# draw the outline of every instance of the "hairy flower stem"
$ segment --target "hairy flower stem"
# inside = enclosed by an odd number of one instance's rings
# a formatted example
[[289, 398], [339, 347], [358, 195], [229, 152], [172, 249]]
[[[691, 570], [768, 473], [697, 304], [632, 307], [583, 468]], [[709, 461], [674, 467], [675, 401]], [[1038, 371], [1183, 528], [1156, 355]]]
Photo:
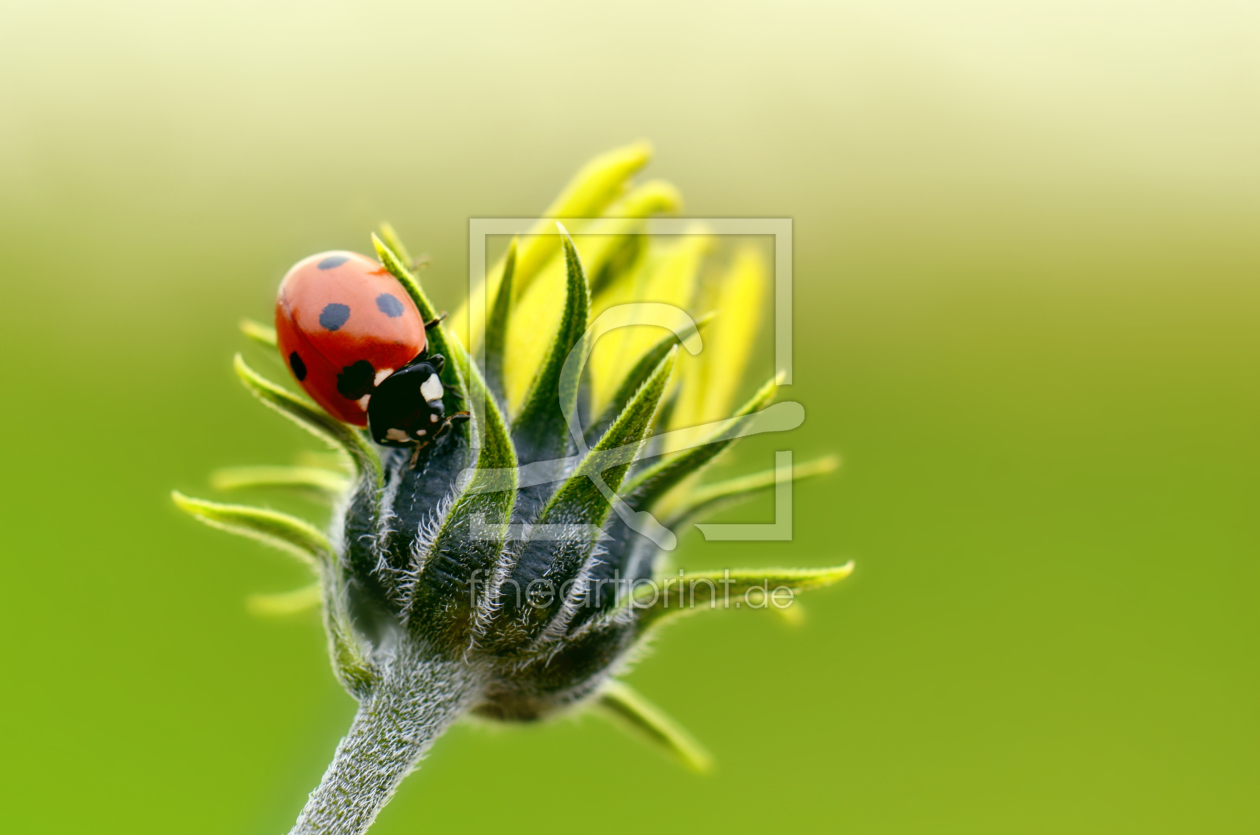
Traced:
[[333, 760], [316, 789], [311, 794], [290, 835], [357, 835], [366, 831], [402, 781], [441, 734], [470, 706], [477, 694], [477, 683], [470, 677], [468, 667], [405, 650], [392, 656], [381, 669], [381, 677], [362, 701], [350, 729], [339, 745]]

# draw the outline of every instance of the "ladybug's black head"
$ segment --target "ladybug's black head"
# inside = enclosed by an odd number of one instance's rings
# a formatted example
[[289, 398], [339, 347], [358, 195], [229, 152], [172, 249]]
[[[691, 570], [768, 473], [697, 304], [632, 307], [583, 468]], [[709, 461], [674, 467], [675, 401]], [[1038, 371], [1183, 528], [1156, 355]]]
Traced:
[[396, 372], [380, 383], [372, 394], [368, 407], [369, 430], [375, 442], [386, 446], [403, 447], [430, 441], [445, 426], [443, 398], [444, 390], [440, 379], [441, 357], [435, 354], [424, 361], [413, 363]]

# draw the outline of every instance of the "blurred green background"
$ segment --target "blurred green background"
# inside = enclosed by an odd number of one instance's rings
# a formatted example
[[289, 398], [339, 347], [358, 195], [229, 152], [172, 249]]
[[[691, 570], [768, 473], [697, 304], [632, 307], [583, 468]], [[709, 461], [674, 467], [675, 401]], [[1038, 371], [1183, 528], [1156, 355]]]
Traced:
[[[836, 451], [843, 470], [797, 488], [794, 542], [721, 544], [688, 535], [678, 561], [685, 566], [858, 563], [853, 580], [805, 599], [809, 619], [798, 629], [746, 611], [694, 618], [670, 629], [629, 680], [712, 747], [719, 770], [696, 778], [592, 716], [529, 728], [456, 727], [384, 812], [374, 832], [966, 832], [1240, 832], [1260, 829], [1260, 725], [1257, 720], [1260, 371], [1260, 10], [1242, 2], [981, 2], [630, 4], [147, 3], [10, 3], [0, 4], [0, 348], [3, 352], [0, 629], [5, 637], [0, 732], [0, 830], [17, 833], [274, 833], [286, 831], [354, 712], [332, 677], [315, 617], [259, 621], [244, 611], [246, 594], [298, 586], [305, 571], [283, 556], [198, 526], [170, 506], [170, 488], [212, 497], [205, 476], [218, 465], [289, 462], [310, 440], [251, 401], [229, 369], [240, 315], [268, 318], [277, 280], [298, 257], [335, 247], [369, 251], [367, 233], [383, 218], [435, 262], [423, 278], [442, 306], [455, 307], [466, 285], [468, 217], [535, 215], [590, 155], [643, 136], [658, 148], [650, 174], [674, 180], [695, 216], [787, 216], [795, 219], [796, 385], [808, 420], [791, 438], [798, 460]], [[776, 440], [755, 439], [730, 467], [769, 466]], [[768, 499], [725, 518], [768, 521]]]

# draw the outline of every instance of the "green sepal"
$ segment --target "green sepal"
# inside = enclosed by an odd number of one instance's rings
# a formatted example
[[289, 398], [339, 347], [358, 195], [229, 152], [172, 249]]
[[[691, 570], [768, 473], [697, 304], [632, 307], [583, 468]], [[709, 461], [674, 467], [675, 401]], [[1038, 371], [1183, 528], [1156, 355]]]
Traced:
[[[377, 672], [354, 629], [350, 625], [348, 617], [340, 606], [326, 605], [324, 609], [324, 624], [329, 640], [329, 650], [334, 672], [344, 687], [352, 694], [359, 698], [369, 693], [377, 678]], [[326, 593], [324, 598], [333, 604], [337, 599]]]
[[675, 345], [685, 341], [714, 318], [711, 314], [695, 321], [695, 328], [690, 327], [676, 335], [671, 333], [652, 347], [628, 373], [602, 413], [586, 430], [585, 434], [588, 442], [601, 436], [622, 411], [638, 389], [649, 377], [663, 359]]
[[[776, 483], [776, 469], [768, 469], [744, 476], [704, 485], [690, 492], [663, 524], [668, 528], [677, 532], [678, 528], [694, 520], [751, 498], [756, 494], [773, 488]], [[834, 472], [839, 466], [839, 457], [827, 456], [823, 458], [792, 466], [791, 481], [800, 481]]]
[[[612, 202], [622, 195], [628, 180], [647, 163], [651, 155], [651, 146], [644, 141], [610, 151], [593, 159], [578, 172], [562, 192], [542, 214], [543, 218], [591, 218], [599, 216]], [[522, 245], [518, 258], [517, 277], [517, 293], [524, 291], [555, 252], [557, 248], [555, 236], [548, 233], [548, 221], [540, 221]]]
[[[427, 330], [428, 352], [443, 355], [448, 361], [441, 377], [446, 391], [445, 400], [449, 413], [467, 411], [466, 388], [463, 375], [470, 362], [461, 343], [448, 332], [443, 322]], [[372, 242], [382, 264], [400, 283], [412, 299], [425, 322], [431, 322], [439, 316], [439, 312], [427, 298], [415, 277], [400, 256], [378, 236], [373, 233]]]
[[246, 506], [222, 504], [188, 497], [174, 490], [171, 497], [179, 508], [210, 526], [257, 540], [290, 553], [313, 567], [331, 567], [335, 560], [335, 554], [328, 540], [318, 529], [301, 519], [275, 511]]
[[572, 240], [562, 225], [558, 224], [561, 234], [567, 274], [565, 307], [559, 323], [558, 333], [525, 398], [519, 414], [513, 420], [512, 433], [520, 462], [525, 464], [562, 457], [569, 441], [568, 417], [576, 408], [580, 379], [567, 379], [563, 371], [570, 352], [581, 352], [588, 321], [590, 302], [589, 289], [581, 262]]
[[275, 488], [291, 490], [328, 499], [339, 497], [350, 487], [351, 481], [343, 475], [327, 469], [316, 467], [286, 466], [244, 466], [218, 469], [210, 475], [211, 486], [222, 491], [263, 488]]
[[[474, 468], [465, 471], [460, 486], [461, 492], [436, 535], [408, 605], [410, 619], [427, 627], [439, 620], [438, 629], [445, 630], [453, 619], [460, 622], [473, 617], [474, 600], [468, 590], [470, 577], [479, 576], [482, 581], [479, 588], [484, 590], [502, 550], [517, 494], [517, 460], [506, 423], [494, 399], [489, 396], [478, 370], [474, 366], [469, 368], [472, 401], [480, 446]], [[455, 606], [443, 606], [442, 602], [454, 600]], [[484, 403], [484, 412], [478, 407]]]
[[666, 181], [654, 180], [637, 186], [607, 209], [603, 218], [580, 231], [593, 297], [615, 286], [619, 280], [629, 274], [628, 268], [636, 259], [645, 240], [644, 229], [648, 217], [658, 214], [676, 212], [681, 208], [682, 198], [676, 187]]
[[680, 725], [624, 682], [608, 680], [594, 704], [601, 713], [628, 731], [669, 756], [686, 768], [696, 773], [708, 773], [713, 763], [711, 755]]
[[637, 510], [647, 509], [688, 476], [705, 466], [737, 439], [738, 434], [773, 397], [779, 381], [777, 377], [767, 382], [736, 413], [723, 429], [701, 444], [666, 457], [637, 475], [626, 490], [627, 502]]
[[599, 526], [606, 519], [611, 507], [604, 493], [593, 481], [598, 476], [609, 491], [616, 492], [633, 462], [619, 460], [625, 455], [614, 457], [608, 454], [640, 443], [649, 430], [675, 363], [676, 349], [671, 347], [614, 422], [547, 503], [538, 522], [558, 522]]
[[618, 287], [624, 282], [639, 274], [649, 249], [645, 234], [631, 234], [623, 237], [618, 247], [607, 249], [599, 262], [592, 263], [589, 278], [595, 309], [599, 310]]
[[518, 245], [517, 240], [513, 237], [504, 260], [502, 276], [490, 315], [485, 338], [485, 356], [486, 382], [489, 389], [500, 401], [506, 403], [503, 373], [508, 331], [510, 323], [515, 269]]
[[[797, 592], [831, 585], [851, 576], [854, 565], [851, 561], [842, 566], [814, 569], [775, 568], [690, 572], [677, 576], [659, 578], [655, 583], [638, 587], [626, 605], [635, 611], [639, 634], [666, 619], [707, 609], [726, 608], [744, 608], [746, 602], [741, 596], [755, 588], [763, 588], [767, 595], [782, 586]], [[748, 602], [755, 608], [775, 608], [776, 604], [769, 599]]]
[[[650, 429], [676, 359], [675, 347], [667, 354], [614, 423], [546, 503], [537, 520], [538, 525], [571, 527], [575, 530], [598, 531], [618, 500], [616, 493], [632, 463], [624, 454], [626, 448], [640, 444]], [[593, 533], [589, 539], [529, 540], [515, 557], [518, 566], [547, 565], [545, 577], [553, 581], [556, 587], [563, 588], [582, 571], [596, 539]], [[567, 600], [557, 598], [548, 605], [527, 605], [518, 609], [512, 606], [509, 614], [526, 636], [533, 636], [566, 605], [573, 606], [587, 593], [586, 585], [579, 583], [572, 587]], [[527, 587], [535, 576], [515, 576], [521, 587]], [[567, 628], [567, 618], [558, 618], [551, 629]]]
[[402, 263], [411, 266], [414, 262], [414, 260], [401, 240], [393, 226], [387, 222], [382, 222], [379, 226], [379, 237], [398, 257]]
[[275, 350], [278, 346], [276, 330], [272, 327], [248, 318], [242, 318], [238, 326], [241, 332], [248, 338], [261, 345]]
[[316, 608], [321, 604], [323, 597], [321, 583], [317, 581], [311, 584], [292, 591], [269, 594], [255, 594], [248, 597], [246, 603], [247, 609], [251, 614], [262, 617], [281, 617], [296, 614]]
[[368, 475], [376, 491], [383, 487], [383, 474], [380, 460], [376, 452], [359, 432], [352, 427], [333, 418], [321, 410], [260, 375], [247, 365], [242, 356], [238, 352], [234, 361], [235, 370], [242, 382], [258, 399], [350, 457], [358, 473]]
[[[246, 506], [220, 504], [191, 498], [173, 490], [172, 497], [178, 507], [208, 525], [257, 540], [295, 555], [316, 570], [322, 579], [312, 587], [324, 598], [324, 622], [329, 639], [334, 671], [347, 689], [358, 696], [366, 693], [375, 679], [375, 671], [350, 623], [345, 607], [345, 595], [338, 585], [340, 578], [336, 554], [324, 534], [305, 521], [279, 512]], [[313, 594], [309, 588], [290, 594], [289, 605], [308, 601], [301, 599]], [[270, 602], [273, 614], [278, 614], [275, 595]], [[250, 601], [251, 610], [258, 611], [259, 599]]]

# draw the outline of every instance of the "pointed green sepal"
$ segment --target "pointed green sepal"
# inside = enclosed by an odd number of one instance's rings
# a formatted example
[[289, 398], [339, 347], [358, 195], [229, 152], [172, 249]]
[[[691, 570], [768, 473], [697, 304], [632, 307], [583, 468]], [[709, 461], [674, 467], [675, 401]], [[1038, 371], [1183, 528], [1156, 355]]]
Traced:
[[251, 595], [246, 601], [247, 609], [253, 615], [264, 617], [283, 617], [318, 608], [322, 600], [322, 590], [320, 581], [292, 591], [279, 593]]
[[329, 470], [347, 476], [352, 474], [352, 468], [344, 454], [338, 450], [328, 449], [330, 450], [302, 450], [295, 455], [296, 466]]
[[593, 476], [602, 476], [603, 483], [615, 494], [633, 461], [625, 461], [624, 449], [641, 443], [651, 427], [675, 364], [678, 349], [672, 345], [637, 390], [616, 419], [547, 504], [542, 517], [555, 522], [554, 517], [577, 524], [601, 525], [609, 511], [609, 505], [593, 481]]
[[637, 475], [626, 491], [628, 503], [637, 510], [646, 510], [689, 475], [698, 471], [734, 442], [743, 428], [754, 419], [755, 414], [769, 403], [777, 389], [779, 377], [770, 380], [739, 409], [732, 420], [726, 422], [722, 430], [699, 445], [666, 457]]
[[318, 408], [263, 377], [247, 365], [241, 355], [237, 354], [234, 361], [235, 370], [242, 382], [258, 399], [349, 456], [359, 472], [370, 477], [377, 490], [384, 484], [380, 460], [377, 454], [360, 433], [352, 427], [333, 418]]
[[635, 393], [640, 388], [675, 345], [685, 342], [695, 333], [704, 327], [714, 317], [710, 314], [695, 321], [695, 328], [689, 327], [676, 335], [671, 333], [651, 348], [630, 371], [599, 417], [585, 430], [588, 441], [600, 438], [626, 406]]
[[[712, 514], [730, 506], [749, 499], [759, 493], [772, 489], [776, 483], [776, 470], [771, 469], [706, 485], [689, 492], [685, 499], [674, 509], [668, 520], [664, 523], [666, 527], [677, 532], [680, 527], [698, 518]], [[834, 455], [792, 466], [791, 481], [800, 481], [834, 472], [840, 465], [839, 458]]]
[[[469, 363], [468, 356], [462, 345], [447, 329], [443, 322], [427, 329], [428, 350], [430, 354], [440, 354], [449, 360], [441, 376], [446, 392], [445, 402], [449, 413], [467, 411], [466, 390], [463, 374]], [[373, 233], [372, 242], [382, 264], [400, 283], [412, 299], [425, 322], [431, 322], [439, 316], [439, 312], [426, 296], [418, 281], [401, 256], [379, 237]]]
[[590, 306], [589, 288], [579, 256], [571, 238], [561, 225], [557, 224], [560, 229], [567, 273], [565, 306], [559, 325], [559, 330], [547, 356], [536, 375], [519, 413], [513, 421], [513, 437], [521, 463], [525, 464], [562, 457], [569, 441], [568, 417], [576, 408], [579, 386], [578, 375], [564, 375], [565, 364], [572, 352], [582, 353]]
[[279, 512], [246, 506], [222, 504], [187, 497], [177, 491], [172, 491], [172, 499], [179, 508], [208, 525], [236, 534], [252, 538], [293, 554], [313, 567], [330, 567], [335, 559], [334, 551], [324, 534], [305, 521]]
[[[634, 458], [624, 453], [638, 446], [649, 431], [674, 365], [677, 348], [672, 348], [598, 443], [580, 461], [574, 471], [547, 501], [537, 520], [538, 530], [564, 530], [572, 532], [561, 538], [532, 538], [511, 558], [516, 560], [511, 579], [522, 588], [539, 579], [550, 580], [556, 588], [565, 589], [566, 598], [558, 596], [544, 604], [506, 603], [502, 611], [514, 626], [512, 635], [534, 637], [541, 634], [548, 640], [558, 637], [567, 627], [576, 608], [589, 592], [586, 584], [579, 581], [594, 546], [598, 532], [619, 499], [616, 494]], [[545, 566], [545, 577], [537, 577], [538, 566]], [[619, 506], [618, 513], [632, 513], [629, 508]], [[554, 617], [566, 609], [568, 614]]]
[[506, 403], [503, 372], [508, 330], [510, 323], [516, 260], [518, 243], [515, 237], [510, 244], [504, 262], [502, 276], [490, 315], [485, 342], [485, 356], [486, 382], [490, 390], [500, 402]]
[[[628, 180], [648, 162], [651, 156], [651, 146], [644, 141], [606, 152], [587, 163], [573, 178], [563, 191], [543, 213], [543, 218], [596, 218], [624, 192]], [[548, 233], [550, 221], [541, 221], [525, 240], [519, 252], [517, 274], [518, 292], [523, 292], [557, 250], [555, 236]]]
[[[592, 160], [577, 173], [561, 193], [542, 214], [542, 218], [520, 240], [517, 251], [517, 261], [514, 274], [514, 295], [520, 299], [537, 277], [546, 269], [560, 248], [551, 219], [590, 219], [602, 217], [606, 210], [620, 212], [631, 196], [625, 194], [630, 178], [647, 163], [651, 155], [651, 148], [646, 142], [641, 142], [613, 150]], [[484, 344], [483, 322], [469, 320], [469, 307], [466, 305], [451, 318], [460, 333], [468, 333], [471, 346]], [[487, 270], [484, 289], [486, 306], [496, 296], [503, 271], [504, 258]], [[640, 202], [646, 212], [652, 203], [669, 205], [670, 201], [665, 189], [658, 186]]]
[[330, 611], [329, 607], [324, 608], [324, 622], [329, 641], [330, 655], [335, 673], [345, 688], [355, 696], [361, 698], [367, 694], [377, 679], [377, 671], [361, 641], [352, 628], [345, 613]]
[[597, 296], [613, 288], [630, 273], [630, 268], [642, 252], [646, 237], [643, 233], [647, 218], [655, 214], [676, 213], [682, 206], [682, 197], [676, 187], [666, 181], [654, 180], [635, 187], [623, 197], [608, 207], [603, 217], [588, 228], [580, 230], [593, 296]]
[[706, 773], [712, 769], [712, 756], [685, 729], [632, 688], [620, 681], [608, 680], [595, 703], [599, 711], [634, 735], [662, 751], [689, 770], [698, 773]]
[[403, 264], [410, 265], [414, 263], [413, 259], [392, 225], [387, 222], [382, 222], [379, 226], [379, 238], [396, 254]]
[[211, 476], [211, 486], [218, 490], [227, 491], [247, 489], [270, 488], [292, 490], [307, 494], [313, 494], [321, 498], [331, 499], [342, 495], [351, 485], [350, 480], [343, 475], [327, 469], [316, 467], [284, 466], [243, 466], [216, 470]]
[[[469, 371], [474, 417], [480, 446], [474, 468], [463, 471], [459, 495], [434, 539], [407, 606], [410, 620], [426, 626], [439, 622], [436, 628], [443, 630], [452, 622], [474, 617], [478, 594], [484, 592], [502, 550], [517, 493], [517, 461], [506, 423], [493, 398], [487, 396], [485, 384], [474, 366]], [[453, 600], [458, 604], [452, 607], [441, 605]]]
[[259, 344], [275, 350], [278, 346], [277, 335], [274, 327], [269, 326], [252, 319], [245, 318], [239, 321], [239, 329], [248, 338]]
[[[660, 578], [655, 583], [638, 587], [627, 605], [636, 610], [639, 634], [666, 619], [699, 611], [722, 608], [753, 609], [785, 608], [791, 606], [796, 592], [832, 585], [851, 575], [854, 565], [852, 561], [841, 566], [817, 569], [796, 569], [776, 568], [691, 572], [677, 576]], [[750, 596], [756, 590], [757, 596]]]

